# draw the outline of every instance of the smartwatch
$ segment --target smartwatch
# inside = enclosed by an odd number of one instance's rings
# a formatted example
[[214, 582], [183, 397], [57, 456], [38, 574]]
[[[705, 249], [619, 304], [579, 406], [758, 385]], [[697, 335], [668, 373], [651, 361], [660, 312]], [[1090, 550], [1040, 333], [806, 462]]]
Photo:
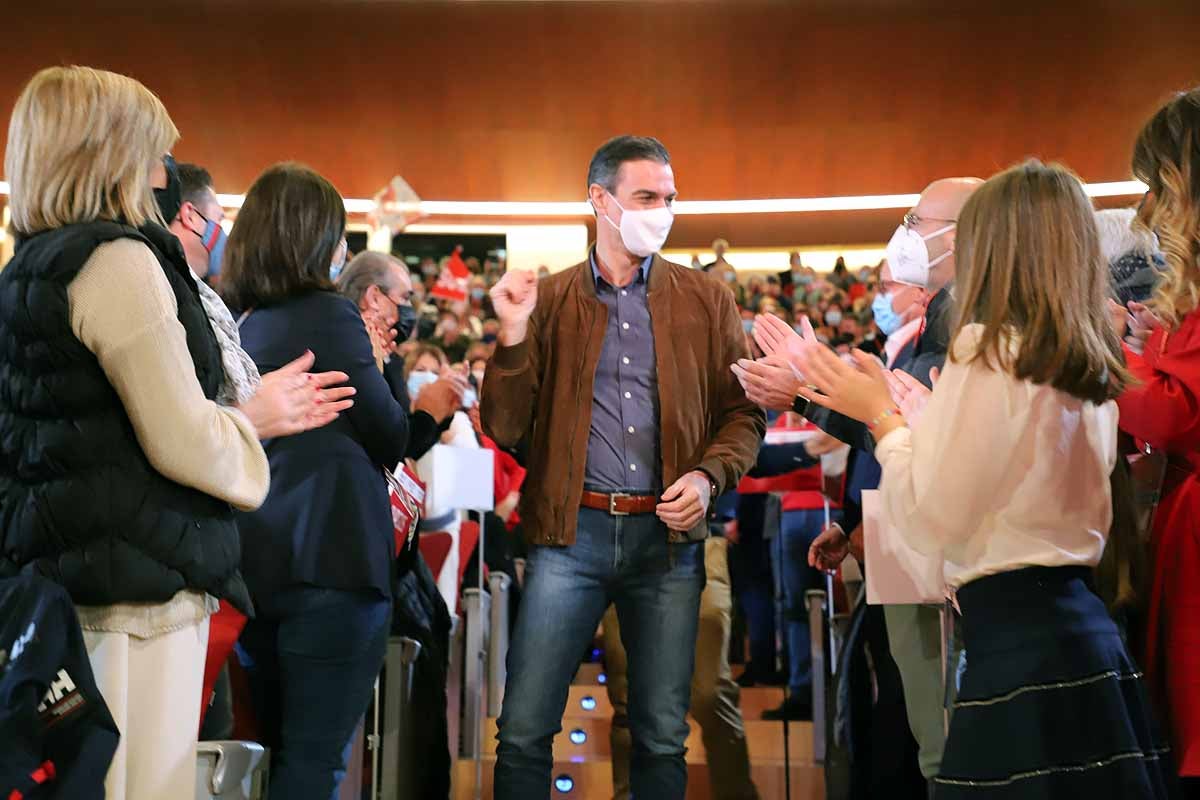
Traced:
[[798, 394], [794, 399], [791, 410], [801, 416], [805, 416], [811, 404], [811, 401]]

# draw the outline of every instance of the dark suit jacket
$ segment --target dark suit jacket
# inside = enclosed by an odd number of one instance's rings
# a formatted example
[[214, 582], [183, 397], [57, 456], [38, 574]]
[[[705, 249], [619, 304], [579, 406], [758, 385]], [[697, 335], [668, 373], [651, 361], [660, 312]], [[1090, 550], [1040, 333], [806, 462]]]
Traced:
[[394, 548], [392, 519], [383, 467], [393, 470], [405, 455], [409, 432], [408, 410], [397, 402], [375, 362], [369, 339], [357, 307], [335, 293], [311, 292], [251, 313], [241, 327], [242, 345], [264, 373], [279, 368], [311, 349], [316, 358], [313, 372], [344, 371], [357, 391], [353, 407], [328, 426], [296, 435], [263, 442], [271, 467], [270, 493], [260, 510], [239, 515], [243, 559], [242, 569], [253, 598], [264, 597], [286, 587], [304, 584], [341, 589], [373, 589], [390, 598]]

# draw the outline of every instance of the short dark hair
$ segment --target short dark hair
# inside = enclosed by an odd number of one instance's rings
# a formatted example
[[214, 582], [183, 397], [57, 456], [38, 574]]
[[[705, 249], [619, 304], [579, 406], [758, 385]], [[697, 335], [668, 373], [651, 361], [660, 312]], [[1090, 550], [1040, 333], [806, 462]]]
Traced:
[[332, 257], [345, 232], [346, 216], [343, 198], [329, 181], [308, 167], [294, 163], [281, 163], [268, 168], [251, 186], [240, 209], [226, 249], [222, 285], [226, 300], [233, 309], [242, 310], [279, 303], [306, 291], [335, 291], [330, 275]]
[[207, 199], [206, 195], [213, 187], [212, 177], [207, 170], [195, 164], [189, 163], [178, 163], [177, 167], [181, 190], [181, 200], [197, 205]]
[[622, 165], [627, 162], [647, 160], [666, 165], [671, 164], [669, 153], [663, 144], [655, 138], [624, 135], [609, 140], [598, 149], [590, 162], [587, 179], [587, 187], [597, 183], [611, 193], [615, 191], [617, 176]]

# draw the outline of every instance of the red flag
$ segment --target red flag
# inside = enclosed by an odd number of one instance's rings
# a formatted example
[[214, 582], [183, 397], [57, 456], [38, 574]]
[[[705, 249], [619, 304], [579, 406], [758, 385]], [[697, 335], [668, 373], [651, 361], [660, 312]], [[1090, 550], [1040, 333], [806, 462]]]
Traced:
[[454, 301], [466, 302], [467, 298], [470, 271], [461, 257], [462, 247], [458, 246], [449, 258], [431, 292], [432, 297]]

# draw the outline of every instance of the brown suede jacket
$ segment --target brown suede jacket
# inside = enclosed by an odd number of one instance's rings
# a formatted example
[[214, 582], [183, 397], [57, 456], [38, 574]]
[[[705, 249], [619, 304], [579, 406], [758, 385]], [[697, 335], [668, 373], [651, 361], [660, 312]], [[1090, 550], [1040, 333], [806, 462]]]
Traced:
[[[539, 281], [537, 302], [525, 340], [515, 346], [498, 348], [487, 368], [480, 399], [483, 430], [501, 445], [510, 447], [531, 435], [520, 513], [527, 539], [534, 545], [569, 545], [575, 541], [577, 514], [583, 489], [593, 398], [593, 382], [606, 330], [608, 310], [598, 298], [589, 261]], [[733, 487], [755, 462], [765, 429], [765, 413], [747, 399], [729, 365], [749, 354], [733, 293], [714, 278], [656, 257], [649, 272], [648, 301], [654, 335], [660, 406], [659, 426], [662, 480], [667, 487], [688, 471], [701, 469], [716, 479], [719, 493]], [[686, 534], [671, 532], [672, 541], [699, 540], [709, 535], [705, 519]]]

